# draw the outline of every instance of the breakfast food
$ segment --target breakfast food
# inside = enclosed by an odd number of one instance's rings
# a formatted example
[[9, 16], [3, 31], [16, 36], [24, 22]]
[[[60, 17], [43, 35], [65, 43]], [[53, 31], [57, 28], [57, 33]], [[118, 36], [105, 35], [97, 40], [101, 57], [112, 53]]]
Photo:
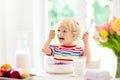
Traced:
[[4, 64], [0, 67], [6, 70], [8, 69], [12, 69], [12, 66], [9, 64]]
[[18, 71], [20, 72], [20, 76], [22, 79], [30, 77], [30, 75], [27, 70], [23, 68], [19, 68]]
[[21, 77], [20, 76], [20, 72], [17, 70], [12, 70], [10, 73], [10, 78], [15, 78], [20, 79]]
[[1, 64], [0, 71], [0, 77], [10, 78], [21, 79], [29, 78], [30, 77], [30, 73], [29, 75], [28, 71], [25, 70], [27, 69], [20, 68], [18, 69], [14, 68], [9, 64], [3, 64], [2, 66]]
[[5, 76], [6, 70], [4, 69], [0, 69], [0, 77], [1, 77]]

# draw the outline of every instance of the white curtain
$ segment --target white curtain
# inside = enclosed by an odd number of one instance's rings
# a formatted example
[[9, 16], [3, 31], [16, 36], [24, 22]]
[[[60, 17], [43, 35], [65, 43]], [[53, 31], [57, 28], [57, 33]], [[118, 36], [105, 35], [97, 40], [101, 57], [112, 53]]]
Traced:
[[112, 7], [113, 5], [112, 10], [112, 16], [116, 16], [120, 18], [120, 0], [113, 0], [113, 4]]
[[22, 35], [27, 34], [28, 47], [30, 51], [30, 53], [32, 57], [32, 65], [33, 67], [36, 66], [40, 67], [41, 65], [42, 60], [41, 57], [42, 55], [40, 51], [42, 44], [44, 40], [45, 24], [45, 17], [44, 19], [45, 14], [44, 0], [0, 0], [0, 65], [5, 64], [3, 63], [8, 63], [14, 66], [16, 65], [15, 62], [15, 55], [17, 47], [18, 41], [18, 37], [20, 36], [24, 36]]

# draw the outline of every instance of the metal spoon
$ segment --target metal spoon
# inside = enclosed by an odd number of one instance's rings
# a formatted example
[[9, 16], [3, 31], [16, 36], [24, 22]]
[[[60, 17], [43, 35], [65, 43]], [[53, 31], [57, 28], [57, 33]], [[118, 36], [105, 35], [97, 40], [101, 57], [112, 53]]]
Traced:
[[90, 29], [93, 23], [94, 19], [91, 19], [90, 24], [86, 32], [88, 32]]

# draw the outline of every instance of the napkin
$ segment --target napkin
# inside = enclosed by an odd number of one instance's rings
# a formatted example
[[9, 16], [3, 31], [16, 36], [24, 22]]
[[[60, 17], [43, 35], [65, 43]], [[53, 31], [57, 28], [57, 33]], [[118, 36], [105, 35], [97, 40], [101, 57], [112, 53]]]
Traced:
[[111, 78], [110, 73], [107, 71], [94, 71], [90, 70], [86, 72], [85, 77], [86, 80], [110, 80]]

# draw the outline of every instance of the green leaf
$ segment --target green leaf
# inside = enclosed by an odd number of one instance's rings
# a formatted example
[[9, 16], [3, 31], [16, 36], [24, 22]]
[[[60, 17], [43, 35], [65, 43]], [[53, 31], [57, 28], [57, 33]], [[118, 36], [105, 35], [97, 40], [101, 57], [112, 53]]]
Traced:
[[104, 47], [106, 47], [110, 49], [112, 49], [112, 50], [115, 54], [116, 56], [120, 56], [120, 42], [119, 44], [120, 40], [120, 36], [115, 34], [111, 34], [113, 35], [109, 35], [108, 40], [107, 42], [100, 42], [100, 45]]

